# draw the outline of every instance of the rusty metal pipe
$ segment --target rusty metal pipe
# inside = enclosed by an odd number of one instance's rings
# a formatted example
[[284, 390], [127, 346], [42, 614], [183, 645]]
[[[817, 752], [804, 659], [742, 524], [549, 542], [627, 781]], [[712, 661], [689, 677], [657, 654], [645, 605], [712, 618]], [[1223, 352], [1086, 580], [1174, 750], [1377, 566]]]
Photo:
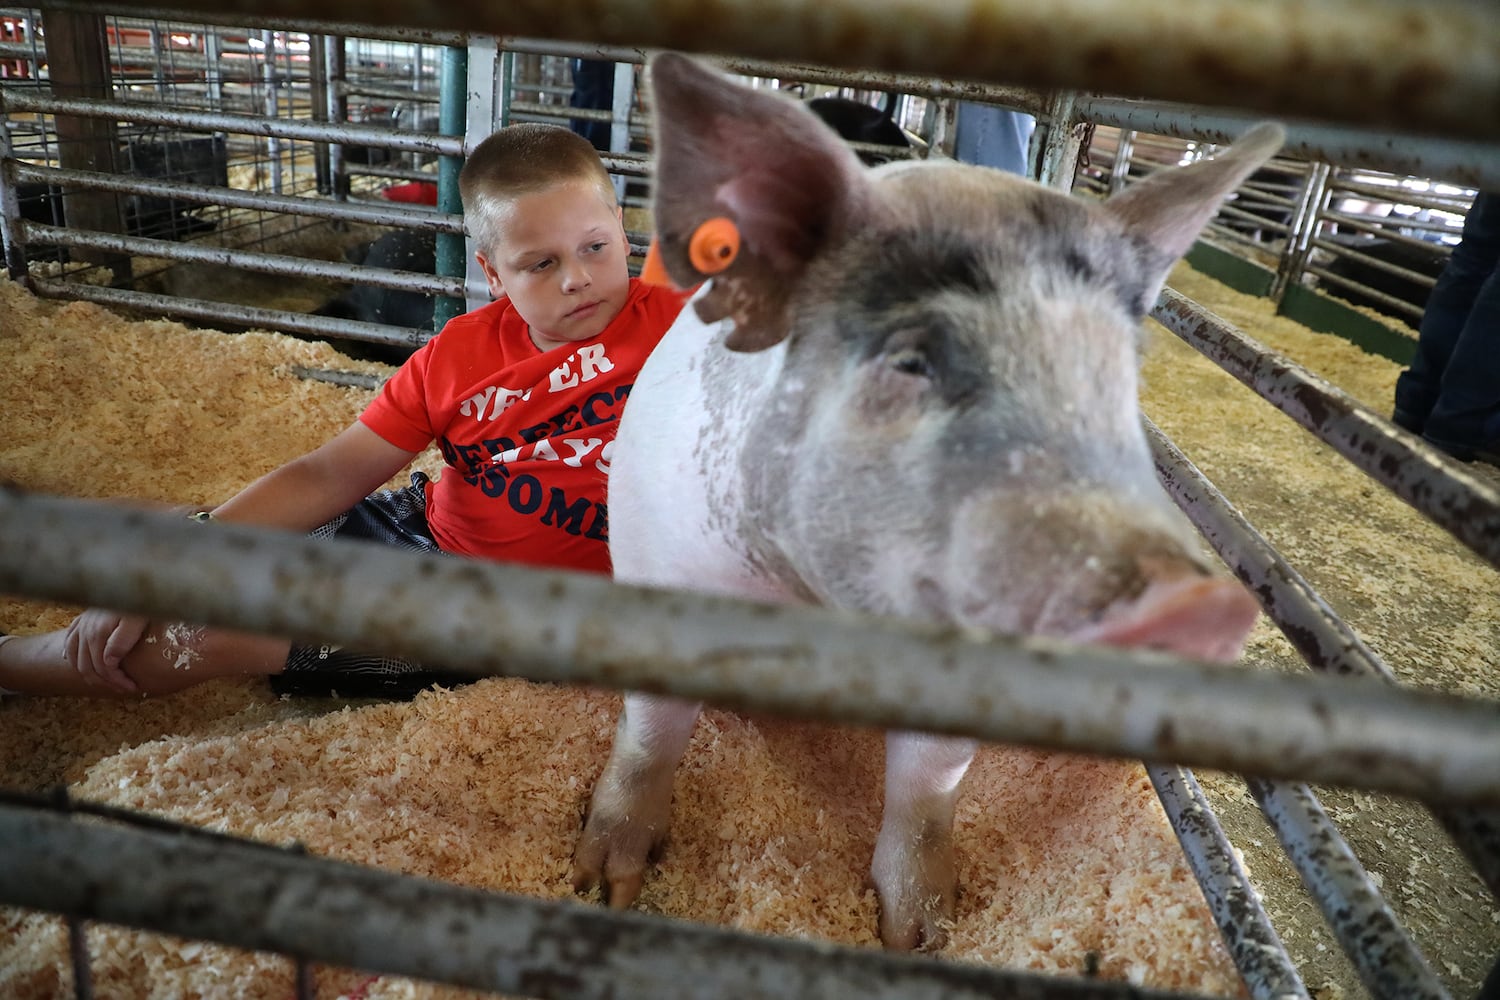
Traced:
[[78, 282], [62, 282], [32, 277], [27, 281], [38, 297], [88, 301], [114, 308], [141, 310], [161, 315], [213, 322], [223, 325], [292, 331], [327, 337], [349, 339], [416, 349], [433, 336], [431, 329], [397, 327], [288, 311], [267, 309], [206, 300], [139, 292]]
[[70, 247], [82, 247], [114, 251], [140, 256], [248, 270], [253, 272], [366, 285], [433, 295], [464, 295], [464, 281], [460, 278], [447, 278], [419, 272], [387, 269], [260, 252], [251, 253], [241, 250], [56, 227], [27, 223], [22, 229], [27, 242]]
[[1438, 524], [1492, 565], [1500, 568], [1500, 492], [1462, 470], [1454, 463], [1286, 357], [1277, 354], [1195, 302], [1168, 287], [1152, 313], [1153, 317], [1403, 500]]
[[[1500, 145], [1493, 136], [1486, 140], [1435, 137], [1412, 132], [1413, 123], [1392, 123], [1380, 130], [1290, 121], [1281, 155], [1353, 168], [1441, 179], [1469, 187], [1500, 187]], [[1200, 105], [1170, 105], [1113, 98], [1079, 96], [1075, 112], [1083, 120], [1127, 130], [1227, 145], [1267, 115], [1254, 114]]]
[[1449, 1000], [1449, 994], [1401, 925], [1310, 789], [1303, 785], [1274, 783], [1251, 778], [1246, 783], [1298, 872], [1306, 888], [1322, 908], [1325, 917], [1374, 1000]]
[[93, 1000], [94, 994], [88, 948], [87, 929], [83, 920], [75, 916], [71, 916], [66, 920], [69, 940], [69, 953], [74, 982], [74, 995], [77, 1000]]
[[453, 156], [464, 156], [463, 138], [432, 133], [407, 132], [378, 126], [338, 124], [254, 115], [203, 111], [135, 102], [108, 101], [77, 98], [56, 98], [44, 93], [13, 89], [0, 92], [0, 112], [7, 114], [50, 114], [167, 126], [172, 128], [230, 132], [272, 138], [373, 146], [402, 151]]
[[[607, 5], [393, 3], [374, 6], [354, 0], [328, 0], [322, 13], [425, 29], [458, 30], [808, 62], [930, 75], [1248, 108], [1279, 116], [1348, 122], [1475, 138], [1500, 138], [1500, 9], [1488, 3], [1414, 3], [1395, 0], [1263, 0], [1251, 6], [1234, 0], [1149, 5], [1065, 0], [1040, 6], [1027, 0], [980, 0], [934, 5], [915, 0], [757, 0], [718, 4], [712, 17], [676, 0], [615, 0]], [[292, 20], [307, 12], [302, 0], [186, 0], [184, 9]], [[121, 0], [116, 12], [154, 6], [137, 0]]]
[[1197, 879], [1230, 954], [1253, 1000], [1308, 1000], [1309, 995], [1198, 782], [1190, 770], [1176, 766], [1151, 764], [1145, 768]]
[[1194, 664], [1154, 653], [1072, 645], [1037, 637], [1008, 637], [819, 608], [787, 607], [613, 584], [599, 577], [395, 551], [375, 546], [312, 540], [240, 525], [196, 526], [170, 516], [101, 503], [0, 492], [0, 592], [50, 598], [430, 660], [476, 675], [502, 674], [663, 693], [737, 709], [977, 737], [986, 740], [1185, 764], [1379, 790], [1431, 801], [1500, 804], [1500, 704], [1341, 678], [1285, 675], [1233, 666]]
[[463, 46], [467, 39], [467, 31], [431, 31], [394, 24], [376, 24], [310, 19], [291, 16], [262, 16], [253, 11], [237, 11], [206, 4], [195, 10], [183, 6], [163, 7], [144, 3], [132, 6], [128, 15], [123, 14], [120, 4], [111, 2], [101, 3], [88, 0], [48, 0], [47, 8], [105, 15], [127, 24], [135, 20], [184, 21], [237, 28], [266, 28], [277, 30], [448, 46]]
[[333, 204], [324, 199], [281, 195], [205, 185], [145, 180], [133, 176], [54, 168], [34, 167], [13, 161], [14, 176], [18, 182], [31, 182], [118, 192], [123, 194], [144, 193], [186, 201], [250, 210], [457, 234], [464, 233], [462, 217], [429, 209], [408, 207], [394, 202], [376, 201]]
[[[1375, 677], [1394, 684], [1398, 677], [1323, 600], [1315, 590], [1184, 455], [1148, 419], [1146, 427], [1160, 479], [1169, 494], [1231, 570], [1259, 600], [1263, 609], [1312, 669], [1333, 674]], [[1500, 810], [1434, 809], [1431, 814], [1443, 826], [1496, 898], [1500, 900]]]
[[298, 853], [225, 836], [206, 837], [189, 828], [167, 829], [161, 821], [140, 825], [74, 817], [39, 807], [0, 802], [0, 902], [360, 969], [530, 997], [611, 1000], [628, 997], [775, 1000], [790, 997], [866, 997], [881, 1000], [1192, 1000], [1119, 982], [1037, 975], [917, 956], [749, 933], [634, 912], [489, 892]]

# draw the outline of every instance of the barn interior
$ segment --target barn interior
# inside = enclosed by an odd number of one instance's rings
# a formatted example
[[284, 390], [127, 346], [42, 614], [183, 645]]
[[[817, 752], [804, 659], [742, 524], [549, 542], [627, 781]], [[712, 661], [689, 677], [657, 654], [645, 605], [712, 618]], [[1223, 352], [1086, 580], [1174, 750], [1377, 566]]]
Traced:
[[[0, 853], [0, 992], [7, 996], [542, 996], [670, 994], [706, 926], [728, 931], [702, 981], [747, 997], [763, 960], [852, 993], [861, 974], [887, 977], [879, 992], [1112, 997], [1143, 989], [1203, 996], [1476, 997], [1500, 954], [1500, 858], [1490, 797], [1456, 804], [1407, 796], [1377, 755], [1364, 782], [1161, 763], [991, 743], [965, 779], [957, 830], [963, 892], [948, 946], [911, 969], [880, 953], [866, 868], [879, 813], [880, 733], [855, 717], [815, 723], [716, 707], [700, 723], [676, 786], [673, 838], [639, 907], [667, 929], [574, 900], [567, 867], [590, 786], [607, 753], [620, 695], [601, 673], [565, 685], [525, 664], [498, 663], [484, 680], [399, 701], [276, 698], [263, 682], [216, 682], [146, 703], [0, 697], [0, 810], [46, 854]], [[589, 130], [616, 180], [637, 254], [650, 239], [650, 100], [641, 63], [665, 35], [590, 25], [585, 44], [502, 12], [448, 24], [349, 24], [65, 4], [0, 10], [5, 145], [0, 152], [0, 220], [9, 278], [0, 285], [1, 479], [11, 517], [53, 498], [209, 505], [348, 426], [398, 363], [453, 315], [488, 300], [465, 244], [454, 179], [463, 150], [510, 121], [550, 121]], [[855, 119], [845, 134], [866, 160], [954, 156], [964, 104], [1034, 116], [1026, 173], [1085, 198], [1106, 198], [1161, 168], [1212, 155], [1253, 120], [1290, 117], [1288, 148], [1229, 202], [1182, 265], [1148, 325], [1142, 409], [1157, 429], [1162, 479], [1227, 564], [1266, 605], [1241, 665], [1274, 675], [1362, 674], [1494, 712], [1500, 693], [1500, 472], [1457, 462], [1389, 424], [1394, 378], [1410, 359], [1426, 293], [1455, 245], [1476, 190], [1500, 188], [1500, 142], [1473, 91], [1464, 112], [1338, 98], [1335, 87], [1221, 93], [1187, 69], [1176, 83], [1068, 64], [1057, 81], [1023, 60], [980, 84], [938, 63], [914, 66], [889, 54], [839, 57], [793, 32], [777, 37], [774, 62], [757, 43], [693, 41], [728, 71]], [[415, 919], [355, 945], [309, 900], [305, 926], [281, 906], [235, 920], [190, 907], [110, 902], [150, 891], [129, 881], [75, 890], [20, 858], [51, 857], [61, 873], [76, 829], [171, 837], [168, 859], [200, 844], [228, 868], [243, 837], [268, 846], [216, 886], [232, 901], [240, 881], [305, 877], [322, 858], [463, 891], [530, 953], [461, 969], [468, 939]], [[0, 543], [0, 633], [60, 628], [93, 591], [45, 591], [37, 555], [12, 527]], [[1364, 39], [1417, 17], [1424, 45], [1489, 54], [1500, 49], [1500, 17], [1487, 8], [1394, 6], [1367, 14]], [[1239, 55], [1268, 80], [1282, 28], [1247, 29]], [[534, 926], [582, 919], [571, 950]], [[113, 867], [149, 873], [163, 858], [123, 850]], [[619, 956], [649, 928], [656, 961]], [[874, 35], [897, 29], [842, 6]], [[414, 466], [439, 475], [435, 451]]]

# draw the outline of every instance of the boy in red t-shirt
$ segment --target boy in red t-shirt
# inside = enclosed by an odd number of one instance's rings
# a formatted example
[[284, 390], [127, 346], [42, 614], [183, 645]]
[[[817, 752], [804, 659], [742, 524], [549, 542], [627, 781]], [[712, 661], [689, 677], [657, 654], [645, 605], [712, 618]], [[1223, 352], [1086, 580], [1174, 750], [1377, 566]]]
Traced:
[[[459, 178], [465, 216], [495, 303], [454, 319], [395, 373], [358, 421], [326, 444], [256, 480], [211, 512], [211, 518], [331, 536], [375, 539], [410, 549], [607, 573], [609, 568], [604, 488], [619, 415], [641, 365], [674, 320], [687, 296], [629, 278], [628, 247], [613, 186], [593, 146], [565, 128], [518, 123], [494, 134], [471, 152]], [[190, 629], [92, 608], [52, 634], [0, 637], [0, 689], [37, 694], [161, 694], [224, 675], [265, 674], [284, 692], [408, 695], [443, 675], [405, 661], [218, 629]], [[436, 481], [416, 473], [409, 488], [371, 494], [436, 439], [447, 467]]]

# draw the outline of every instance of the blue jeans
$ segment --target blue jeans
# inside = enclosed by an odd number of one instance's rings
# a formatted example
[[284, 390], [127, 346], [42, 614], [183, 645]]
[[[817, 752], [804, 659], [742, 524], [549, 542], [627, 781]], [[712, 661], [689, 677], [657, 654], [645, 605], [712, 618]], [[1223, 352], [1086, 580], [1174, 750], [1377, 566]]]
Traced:
[[[569, 102], [571, 107], [599, 110], [612, 110], [615, 66], [613, 62], [601, 60], [575, 59], [571, 62], [573, 74], [573, 86]], [[589, 140], [596, 149], [606, 152], [610, 150], [612, 122], [574, 119], [570, 123], [571, 130]]]
[[1473, 450], [1500, 451], [1500, 192], [1479, 192], [1466, 218], [1462, 239], [1435, 284], [1420, 324], [1417, 352], [1409, 369], [1400, 374], [1394, 391], [1398, 423], [1421, 432], [1430, 442], [1462, 456]]
[[993, 167], [1023, 176], [1027, 176], [1028, 144], [1036, 123], [1033, 116], [999, 107], [962, 101], [958, 106], [955, 142], [955, 158], [963, 162]]

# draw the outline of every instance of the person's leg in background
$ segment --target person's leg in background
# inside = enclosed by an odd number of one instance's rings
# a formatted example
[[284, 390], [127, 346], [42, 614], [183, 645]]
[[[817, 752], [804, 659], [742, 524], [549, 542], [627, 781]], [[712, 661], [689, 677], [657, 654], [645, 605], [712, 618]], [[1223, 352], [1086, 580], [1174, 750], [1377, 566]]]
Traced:
[[[571, 107], [610, 111], [613, 105], [615, 63], [603, 60], [574, 59], [572, 63], [573, 87], [569, 103]], [[571, 130], [589, 140], [596, 149], [606, 152], [610, 150], [612, 123], [607, 120], [572, 119], [570, 123]]]
[[993, 167], [1027, 177], [1027, 155], [1029, 142], [1035, 126], [1035, 118], [1028, 114], [990, 105], [962, 101], [958, 108], [955, 141], [955, 158], [964, 162]]
[[1394, 421], [1465, 461], [1500, 450], [1500, 279], [1500, 194], [1479, 192], [1467, 216], [1463, 236], [1432, 290], [1421, 322], [1417, 350], [1410, 367], [1399, 376], [1396, 387]]

